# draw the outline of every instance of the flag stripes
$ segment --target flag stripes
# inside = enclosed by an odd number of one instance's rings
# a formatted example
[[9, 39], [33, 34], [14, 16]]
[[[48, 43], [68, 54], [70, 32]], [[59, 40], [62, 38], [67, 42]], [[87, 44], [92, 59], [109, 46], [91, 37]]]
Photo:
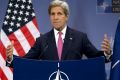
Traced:
[[13, 80], [13, 74], [12, 76], [13, 73], [10, 68], [6, 67], [6, 64], [4, 63], [6, 63], [2, 56], [0, 54], [0, 67], [3, 71], [3, 72], [7, 78], [9, 80]]
[[7, 78], [3, 72], [1, 68], [0, 69], [0, 80], [1, 80], [4, 79], [2, 80], [7, 80]]
[[0, 80], [13, 80], [13, 70], [10, 68], [6, 66], [6, 50], [7, 46], [11, 44], [11, 41], [14, 41], [13, 52], [14, 55], [20, 56], [24, 56], [30, 49], [34, 44], [35, 42], [37, 37], [40, 37], [40, 33], [38, 27], [38, 26], [35, 15], [33, 6], [32, 5], [32, 1], [30, 0], [9, 0], [8, 6], [3, 24], [0, 35]]
[[[5, 49], [8, 45], [9, 44], [10, 44], [13, 39], [14, 43], [14, 52], [12, 52], [16, 55], [20, 56], [24, 56], [29, 50], [33, 45], [37, 36], [38, 38], [40, 34], [38, 28], [33, 24], [35, 23], [28, 23], [27, 25], [18, 30], [7, 37], [3, 31], [2, 29], [1, 34], [2, 41], [1, 39], [2, 42], [1, 43], [1, 48], [4, 48], [0, 50], [3, 50], [1, 51], [0, 52], [1, 52], [3, 53], [0, 53], [4, 55], [0, 55], [0, 62], [4, 62], [0, 64], [2, 65], [1, 66], [5, 65], [6, 61], [5, 63], [5, 57], [7, 57], [3, 54], [5, 54]], [[8, 80], [12, 80], [13, 76], [12, 75], [12, 70], [11, 72], [10, 68], [8, 68], [5, 66], [3, 67], [1, 67], [3, 71], [3, 72], [8, 79]]]

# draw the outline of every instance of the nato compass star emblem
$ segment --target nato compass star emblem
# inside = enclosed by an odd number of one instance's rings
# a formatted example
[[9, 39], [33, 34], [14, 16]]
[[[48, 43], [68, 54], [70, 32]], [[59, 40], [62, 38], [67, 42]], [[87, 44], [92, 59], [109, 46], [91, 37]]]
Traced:
[[59, 62], [58, 65], [58, 70], [54, 72], [50, 75], [49, 80], [69, 80], [69, 79], [66, 73], [63, 72], [59, 70]]

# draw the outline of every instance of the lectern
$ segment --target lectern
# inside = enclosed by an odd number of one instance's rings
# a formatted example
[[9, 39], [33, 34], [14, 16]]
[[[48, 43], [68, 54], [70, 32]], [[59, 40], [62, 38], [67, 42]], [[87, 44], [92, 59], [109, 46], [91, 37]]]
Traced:
[[19, 58], [15, 58], [13, 63], [15, 64], [13, 65], [14, 69], [13, 76], [14, 80], [105, 80], [105, 61], [103, 57], [99, 57], [97, 58], [90, 59], [84, 60], [79, 60], [63, 61], [49, 61], [45, 60], [47, 61], [37, 60], [27, 59]]

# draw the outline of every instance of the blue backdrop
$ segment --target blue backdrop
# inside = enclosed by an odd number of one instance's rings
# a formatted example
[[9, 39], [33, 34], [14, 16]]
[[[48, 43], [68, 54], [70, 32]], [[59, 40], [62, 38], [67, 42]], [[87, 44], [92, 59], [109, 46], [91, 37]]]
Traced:
[[[73, 28], [87, 33], [89, 38], [94, 45], [99, 49], [102, 47], [100, 46], [103, 39], [103, 36], [105, 33], [108, 34], [109, 37], [114, 37], [115, 31], [117, 26], [118, 20], [120, 16], [120, 13], [106, 13], [108, 14], [102, 13], [97, 13], [97, 1], [95, 0], [66, 0], [68, 3], [70, 7], [70, 15], [68, 23], [68, 27], [69, 26]], [[51, 28], [51, 25], [49, 20], [48, 11], [47, 12], [49, 3], [53, 0], [32, 0], [34, 8], [36, 14], [37, 20], [41, 34], [42, 33], [48, 32]], [[0, 0], [0, 29], [2, 26], [3, 22], [8, 3], [9, 0]], [[106, 64], [106, 70], [108, 75], [109, 75], [110, 63]]]

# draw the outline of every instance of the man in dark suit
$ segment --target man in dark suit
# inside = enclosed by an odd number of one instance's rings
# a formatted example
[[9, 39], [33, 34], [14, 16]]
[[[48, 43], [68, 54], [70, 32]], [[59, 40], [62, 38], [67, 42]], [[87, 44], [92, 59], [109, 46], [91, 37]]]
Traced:
[[[52, 1], [49, 7], [48, 11], [53, 29], [49, 32], [43, 35], [42, 35], [38, 38], [37, 39], [35, 44], [28, 53], [28, 54], [23, 57], [31, 59], [52, 60], [79, 60], [81, 59], [83, 54], [84, 54], [89, 58], [97, 57], [102, 56], [108, 57], [110, 54], [110, 44], [106, 35], [105, 36], [102, 45], [102, 51], [104, 52], [99, 52], [91, 43], [88, 39], [87, 35], [86, 34], [79, 31], [74, 30], [68, 27], [67, 24], [68, 19], [69, 15], [69, 8], [68, 4], [65, 1], [55, 0], [53, 1]], [[13, 43], [12, 41], [12, 45], [9, 45], [6, 50], [7, 58], [8, 62], [11, 62], [13, 58]]]

